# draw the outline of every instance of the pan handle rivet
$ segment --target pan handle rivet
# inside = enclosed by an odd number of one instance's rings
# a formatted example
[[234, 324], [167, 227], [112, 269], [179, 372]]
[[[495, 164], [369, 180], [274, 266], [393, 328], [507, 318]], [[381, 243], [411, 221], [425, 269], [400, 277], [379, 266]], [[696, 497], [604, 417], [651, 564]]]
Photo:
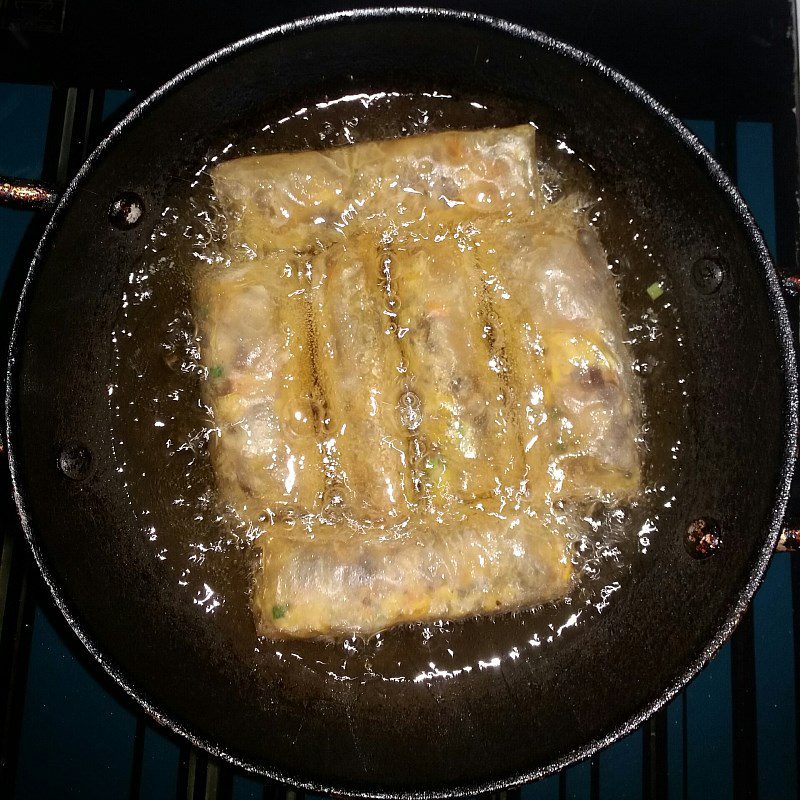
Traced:
[[109, 209], [109, 221], [117, 228], [121, 230], [129, 230], [139, 223], [144, 213], [144, 203], [140, 196], [132, 192], [121, 192], [113, 201]]
[[73, 481], [80, 481], [85, 479], [90, 475], [92, 468], [92, 456], [90, 450], [85, 446], [75, 441], [64, 446], [61, 451], [58, 458], [58, 467], [64, 476]]
[[700, 560], [710, 557], [720, 550], [722, 545], [721, 527], [718, 521], [710, 517], [700, 517], [689, 524], [684, 542], [687, 552], [693, 557]]
[[719, 262], [711, 258], [705, 257], [698, 260], [693, 264], [691, 272], [693, 282], [697, 290], [703, 294], [710, 295], [714, 293], [719, 289], [723, 282], [724, 276], [724, 272]]

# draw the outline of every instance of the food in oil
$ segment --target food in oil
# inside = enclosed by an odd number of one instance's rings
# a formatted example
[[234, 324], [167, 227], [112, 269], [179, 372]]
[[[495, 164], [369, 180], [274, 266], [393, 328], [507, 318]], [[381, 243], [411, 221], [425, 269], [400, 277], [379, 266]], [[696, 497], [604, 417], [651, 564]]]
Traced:
[[[131, 521], [139, 528], [154, 576], [151, 592], [181, 596], [201, 629], [217, 642], [208, 657], [237, 655], [255, 675], [310, 675], [321, 681], [380, 680], [430, 683], [507, 669], [568, 646], [619, 604], [634, 576], [651, 568], [672, 529], [683, 530], [681, 476], [690, 473], [694, 449], [690, 415], [692, 384], [675, 286], [671, 282], [672, 253], [658, 226], [652, 225], [611, 176], [593, 165], [593, 142], [579, 140], [550, 109], [495, 96], [453, 97], [438, 92], [377, 92], [318, 99], [301, 107], [257, 108], [234, 129], [223, 127], [191, 169], [171, 177], [162, 209], [119, 301], [119, 318], [113, 332], [115, 358], [108, 388], [115, 461], [128, 493]], [[237, 232], [237, 216], [225, 217], [211, 177], [219, 166], [248, 158], [381, 141], [433, 132], [517, 128], [522, 121], [535, 139], [534, 214], [506, 208], [506, 218], [547, 227], [545, 211], [569, 197], [568, 231], [586, 229], [578, 256], [592, 240], [603, 245], [604, 275], [588, 285], [590, 299], [600, 284], [613, 293], [612, 318], [622, 315], [622, 344], [633, 359], [632, 373], [619, 372], [623, 393], [629, 379], [642, 392], [632, 411], [638, 430], [633, 449], [641, 470], [627, 478], [622, 467], [614, 475], [636, 488], [614, 488], [601, 502], [566, 494], [533, 500], [528, 511], [566, 556], [571, 576], [562, 595], [551, 602], [522, 604], [504, 614], [479, 609], [456, 620], [447, 616], [387, 627], [375, 635], [257, 637], [252, 600], [261, 577], [263, 522], [237, 510], [241, 505], [215, 469], [220, 427], [209, 406], [221, 371], [200, 352], [203, 308], [197, 301], [198, 280], [209, 267], [243, 264], [276, 251], [249, 249]], [[487, 340], [496, 356], [491, 368], [518, 372], [527, 362], [513, 357], [518, 340], [505, 344], [515, 318], [499, 309], [496, 269], [477, 258], [493, 306], [481, 303]], [[516, 431], [529, 405], [532, 416], [553, 402], [538, 394], [544, 378], [531, 371], [526, 388], [501, 371], [505, 408]], [[318, 519], [347, 524], [354, 497], [323, 460]], [[400, 431], [419, 431], [427, 406], [401, 373], [395, 395]], [[430, 444], [421, 433], [406, 437], [403, 453], [412, 476], [412, 500], [424, 486], [413, 482], [437, 465]], [[308, 537], [297, 498], [286, 498], [279, 543], [272, 552], [278, 562], [291, 552], [278, 547]], [[379, 293], [389, 331], [401, 308], [390, 261], [382, 260]], [[379, 534], [388, 542], [415, 537], [398, 513]], [[480, 227], [497, 217], [476, 215], [471, 224], [456, 226], [463, 247], [470, 233], [480, 254]], [[308, 419], [326, 418], [317, 393], [308, 400], [310, 411], [290, 418], [299, 433]], [[317, 244], [311, 253], [284, 247], [281, 256], [301, 256], [302, 270], [317, 254], [337, 255]], [[597, 459], [582, 459], [599, 481], [611, 478]], [[465, 508], [479, 517], [495, 513], [482, 498]], [[392, 245], [406, 227], [387, 227], [380, 246]], [[358, 526], [349, 522], [331, 542], [347, 543]], [[514, 509], [513, 490], [493, 498], [506, 511]], [[435, 506], [425, 519], [449, 521]], [[352, 227], [353, 239], [376, 228]], [[524, 346], [538, 351], [536, 331]], [[539, 453], [555, 452], [558, 435]], [[340, 374], [351, 376], [351, 371], [347, 355]], [[335, 240], [344, 246], [351, 238], [349, 231]], [[572, 246], [554, 250], [571, 259]], [[342, 602], [365, 595], [342, 592]], [[596, 324], [607, 330], [610, 320], [602, 316]], [[523, 452], [534, 437], [523, 437]], [[347, 259], [363, 251], [348, 249]]]
[[368, 635], [403, 622], [457, 618], [537, 606], [568, 595], [575, 578], [566, 531], [599, 502], [609, 508], [635, 496], [640, 484], [640, 394], [608, 259], [577, 195], [549, 198], [537, 167], [534, 127], [527, 125], [376, 141], [335, 149], [239, 158], [215, 166], [211, 178], [228, 228], [222, 255], [197, 269], [193, 297], [205, 373], [204, 392], [217, 429], [211, 457], [221, 498], [249, 526], [261, 555], [251, 598], [259, 633], [273, 638]]

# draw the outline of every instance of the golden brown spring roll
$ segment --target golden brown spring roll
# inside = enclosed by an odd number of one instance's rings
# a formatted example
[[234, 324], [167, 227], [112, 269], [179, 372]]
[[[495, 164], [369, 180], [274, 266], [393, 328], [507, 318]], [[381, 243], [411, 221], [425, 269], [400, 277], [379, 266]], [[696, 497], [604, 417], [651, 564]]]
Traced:
[[259, 253], [282, 249], [307, 252], [366, 229], [381, 230], [395, 225], [420, 224], [454, 225], [479, 217], [526, 219], [535, 210], [538, 190], [534, 152], [536, 130], [528, 124], [515, 127], [474, 131], [454, 131], [373, 142], [325, 150], [250, 156], [223, 162], [211, 170], [214, 189], [228, 223], [229, 237], [234, 250], [241, 248]]
[[508, 360], [518, 403], [524, 403], [523, 430], [531, 494], [540, 496], [549, 493], [592, 499], [609, 495], [621, 499], [639, 487], [639, 458], [636, 440], [639, 433], [638, 394], [614, 281], [594, 229], [580, 223], [567, 205], [562, 209], [554, 209], [537, 225], [496, 227], [486, 232], [477, 253], [485, 278], [492, 289], [492, 303], [508, 333], [506, 339], [511, 349]]
[[407, 512], [406, 496], [410, 486], [405, 454], [407, 433], [401, 426], [398, 410], [401, 358], [397, 338], [381, 284], [383, 256], [369, 238], [359, 237], [331, 247], [313, 261], [312, 305], [315, 325], [316, 363], [322, 390], [326, 399], [326, 441], [334, 461], [336, 477], [341, 481], [347, 511], [357, 518], [389, 521]]
[[481, 313], [483, 287], [471, 253], [462, 253], [451, 239], [439, 242], [417, 242], [395, 250], [391, 264], [392, 277], [399, 302], [398, 320], [401, 345], [407, 363], [410, 390], [421, 400], [421, 422], [415, 432], [427, 453], [422, 462], [422, 493], [435, 502], [486, 498], [518, 483], [522, 476], [523, 457], [515, 429], [510, 424], [503, 387], [487, 341], [486, 325]]
[[259, 540], [262, 550], [262, 568], [255, 585], [252, 601], [259, 634], [275, 638], [306, 637], [322, 635], [369, 635], [403, 622], [458, 618], [534, 606], [563, 597], [569, 592], [572, 570], [563, 536], [544, 527], [537, 519], [525, 516], [502, 520], [491, 516], [473, 514], [453, 526], [412, 531], [407, 538], [387, 541], [371, 539], [296, 541], [264, 536]]
[[207, 403], [211, 406], [218, 432], [212, 458], [221, 494], [245, 519], [252, 522], [291, 510], [302, 513], [314, 511], [323, 488], [321, 454], [315, 429], [307, 302], [297, 278], [298, 263], [276, 255], [231, 267], [215, 266], [202, 273], [195, 284], [194, 303], [200, 330], [202, 359], [208, 373], [203, 392]]

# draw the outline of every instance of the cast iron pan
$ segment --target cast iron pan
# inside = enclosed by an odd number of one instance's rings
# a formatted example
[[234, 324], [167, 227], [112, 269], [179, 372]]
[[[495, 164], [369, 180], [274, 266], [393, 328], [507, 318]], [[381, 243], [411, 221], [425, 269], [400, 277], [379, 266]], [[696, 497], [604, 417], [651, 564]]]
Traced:
[[[710, 659], [731, 633], [764, 574], [785, 508], [796, 438], [796, 372], [784, 302], [760, 232], [726, 176], [692, 135], [644, 91], [594, 59], [543, 35], [488, 18], [451, 12], [405, 9], [360, 12], [308, 19], [253, 36], [220, 51], [175, 78], [132, 112], [93, 153], [61, 198], [36, 253], [20, 301], [8, 366], [7, 425], [10, 463], [20, 518], [39, 567], [59, 607], [80, 639], [115, 680], [155, 718], [204, 749], [230, 762], [309, 789], [369, 796], [455, 796], [532, 780], [592, 753], [638, 725], [667, 701]], [[201, 161], [209, 142], [259, 108], [301, 106], [306, 99], [390, 86], [480, 95], [493, 93], [556, 110], [568, 122], [571, 140], [627, 199], [649, 229], [658, 232], [662, 264], [683, 319], [691, 402], [679, 494], [670, 529], [655, 539], [648, 568], [632, 575], [606, 612], [559, 646], [454, 680], [396, 683], [379, 680], [340, 681], [272, 661], [255, 671], [198, 616], [164, 576], [131, 517], [109, 440], [111, 419], [105, 390], [112, 358], [110, 338], [125, 281], [140, 256], [170, 181]], [[688, 557], [682, 540], [689, 520], [710, 515], [723, 523], [724, 547], [703, 562]], [[144, 201], [144, 218], [127, 232], [109, 224], [109, 206], [121, 191], [136, 192]], [[721, 267], [723, 284], [711, 294], [700, 291], [691, 266], [707, 256]], [[6, 184], [4, 192], [20, 201], [48, 202], [38, 188]]]

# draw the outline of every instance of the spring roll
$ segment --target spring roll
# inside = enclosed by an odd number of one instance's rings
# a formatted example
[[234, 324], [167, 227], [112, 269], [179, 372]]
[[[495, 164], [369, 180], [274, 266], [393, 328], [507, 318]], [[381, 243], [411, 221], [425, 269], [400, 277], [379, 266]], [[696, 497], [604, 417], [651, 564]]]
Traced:
[[346, 510], [357, 518], [388, 521], [407, 512], [406, 496], [410, 489], [405, 453], [407, 432], [401, 427], [399, 409], [401, 356], [386, 295], [381, 285], [383, 255], [370, 240], [359, 237], [331, 247], [313, 261], [312, 307], [315, 327], [316, 363], [326, 407], [326, 439], [334, 464], [335, 477], [343, 488]]
[[307, 301], [297, 279], [298, 262], [274, 256], [243, 264], [207, 269], [195, 284], [194, 304], [199, 324], [202, 360], [207, 373], [203, 397], [212, 410], [218, 436], [211, 456], [222, 498], [251, 523], [285, 513], [310, 513], [316, 508], [323, 489], [323, 472], [314, 413], [314, 387], [311, 366]]
[[308, 252], [367, 229], [378, 230], [412, 224], [456, 225], [477, 217], [527, 219], [536, 208], [538, 185], [534, 153], [535, 131], [529, 124], [509, 128], [448, 132], [399, 138], [324, 150], [249, 156], [224, 162], [211, 169], [214, 190], [228, 223], [228, 235], [232, 248], [260, 254], [279, 249]]
[[368, 636], [398, 623], [442, 619], [452, 619], [535, 606], [564, 597], [570, 590], [572, 570], [563, 536], [544, 527], [538, 519], [526, 516], [507, 519], [474, 514], [447, 528], [420, 528], [402, 539], [383, 541], [370, 538], [297, 541], [263, 536], [259, 541], [262, 550], [261, 569], [251, 598], [259, 634], [273, 638], [349, 635]]
[[524, 404], [521, 414], [530, 492], [539, 496], [550, 494], [590, 499], [612, 496], [621, 500], [638, 488], [640, 472], [637, 439], [639, 433], [638, 396], [613, 277], [608, 270], [605, 254], [593, 228], [575, 222], [569, 210], [555, 210], [539, 225], [496, 227], [486, 234], [478, 256], [486, 281], [492, 288], [492, 303], [508, 333], [505, 340], [510, 350], [508, 361], [518, 403]]
[[523, 458], [517, 435], [510, 424], [504, 391], [491, 353], [481, 309], [483, 286], [471, 254], [461, 252], [452, 240], [411, 243], [394, 251], [391, 269], [399, 304], [398, 319], [401, 345], [407, 364], [410, 390], [420, 399], [421, 421], [415, 433], [426, 455], [418, 462], [422, 472], [417, 476], [421, 493], [433, 502], [472, 501], [492, 496], [516, 484], [522, 476]]

